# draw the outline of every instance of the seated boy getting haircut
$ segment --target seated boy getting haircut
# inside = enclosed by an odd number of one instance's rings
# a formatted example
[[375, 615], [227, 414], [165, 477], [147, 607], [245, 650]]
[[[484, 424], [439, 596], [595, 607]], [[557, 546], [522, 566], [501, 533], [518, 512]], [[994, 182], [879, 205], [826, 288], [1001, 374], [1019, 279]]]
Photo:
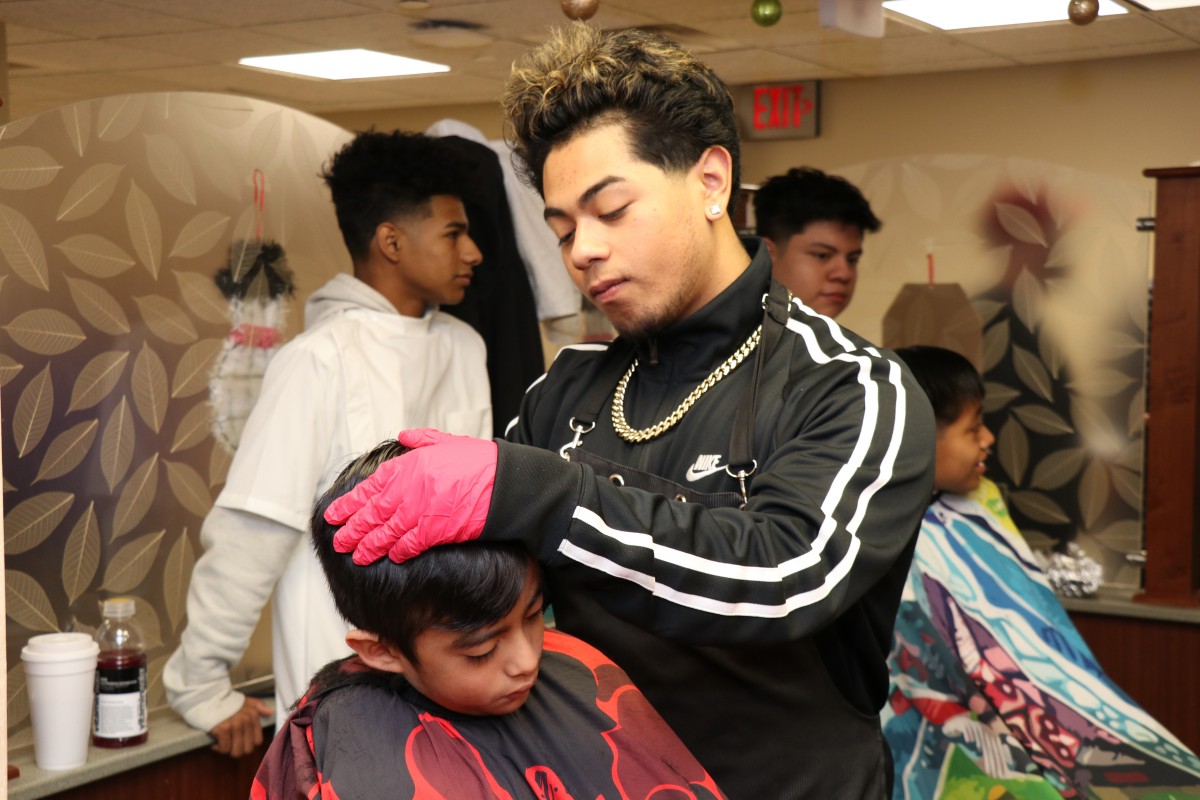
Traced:
[[333, 549], [336, 528], [323, 520], [327, 506], [369, 476], [381, 463], [408, 450], [392, 440], [351, 462], [317, 503], [312, 518], [312, 539], [339, 610], [354, 627], [346, 641], [357, 655], [330, 664], [321, 671], [274, 740], [255, 779], [251, 798], [336, 797], [369, 800], [373, 798], [603, 798], [639, 800], [663, 797], [723, 798], [711, 778], [618, 667], [582, 641], [544, 627], [541, 573], [536, 561], [520, 545], [475, 543], [437, 547], [400, 565], [385, 558], [363, 567]]
[[934, 346], [896, 349], [929, 397], [937, 420], [935, 495], [924, 517], [897, 617], [890, 659], [890, 699], [882, 715], [884, 733], [894, 757], [894, 798], [929, 800], [964, 797], [1059, 798], [1191, 797], [1200, 790], [1200, 760], [1113, 683], [1095, 660], [1009, 516], [997, 486], [983, 477], [985, 460], [994, 438], [982, 422], [983, 381], [972, 364], [960, 354]]

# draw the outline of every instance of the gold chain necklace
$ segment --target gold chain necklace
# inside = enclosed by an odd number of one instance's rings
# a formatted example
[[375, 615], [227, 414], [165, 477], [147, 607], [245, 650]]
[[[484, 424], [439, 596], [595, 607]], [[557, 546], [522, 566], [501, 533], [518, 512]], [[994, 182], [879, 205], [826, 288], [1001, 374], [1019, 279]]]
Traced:
[[679, 406], [666, 418], [652, 427], [641, 429], [634, 429], [626, 420], [624, 410], [624, 399], [627, 386], [639, 363], [636, 358], [618, 383], [613, 396], [612, 413], [614, 429], [623, 440], [632, 443], [640, 443], [656, 438], [677, 424], [701, 396], [726, 376], [744, 360], [758, 346], [761, 336], [762, 324], [747, 339], [724, 363], [719, 366], [683, 400]]

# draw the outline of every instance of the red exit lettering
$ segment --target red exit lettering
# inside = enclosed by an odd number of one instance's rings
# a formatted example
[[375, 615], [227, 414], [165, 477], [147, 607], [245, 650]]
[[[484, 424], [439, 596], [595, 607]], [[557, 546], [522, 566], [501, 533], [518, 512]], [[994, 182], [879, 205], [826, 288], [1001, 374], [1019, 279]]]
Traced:
[[814, 109], [814, 101], [805, 95], [805, 85], [798, 84], [789, 86], [761, 86], [754, 89], [754, 108], [753, 123], [756, 130], [796, 128], [800, 127], [805, 116]]

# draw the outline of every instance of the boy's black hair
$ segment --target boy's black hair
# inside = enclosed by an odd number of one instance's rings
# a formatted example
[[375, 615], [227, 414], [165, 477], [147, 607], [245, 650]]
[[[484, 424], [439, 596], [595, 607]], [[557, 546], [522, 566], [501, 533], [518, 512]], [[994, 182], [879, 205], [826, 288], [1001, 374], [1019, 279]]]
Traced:
[[982, 378], [972, 363], [961, 354], [945, 348], [923, 345], [898, 348], [894, 351], [907, 365], [919, 384], [928, 396], [939, 426], [953, 424], [959, 417], [968, 403], [981, 403], [985, 394]]
[[859, 189], [844, 179], [810, 167], [794, 167], [785, 174], [771, 177], [755, 192], [753, 198], [757, 235], [770, 239], [779, 245], [784, 245], [791, 236], [801, 232], [810, 224], [817, 221], [833, 221], [858, 228], [864, 234], [878, 231], [882, 224]]
[[431, 197], [443, 195], [465, 198], [469, 184], [469, 172], [448, 146], [437, 138], [399, 131], [384, 133], [372, 131], [361, 132], [333, 156], [321, 175], [330, 189], [338, 223], [348, 250], [356, 263], [367, 257], [371, 240], [380, 224], [406, 217], [429, 215]]
[[383, 462], [406, 453], [410, 449], [390, 439], [350, 463], [315, 504], [311, 524], [312, 542], [339, 611], [354, 627], [377, 634], [381, 641], [397, 648], [411, 661], [416, 664], [415, 642], [418, 635], [429, 628], [468, 633], [488, 626], [508, 615], [519, 600], [535, 563], [531, 555], [519, 544], [472, 543], [438, 546], [399, 565], [385, 557], [367, 566], [354, 565], [351, 553], [337, 553], [332, 542], [339, 527], [325, 522], [324, 513], [331, 503], [371, 475]]

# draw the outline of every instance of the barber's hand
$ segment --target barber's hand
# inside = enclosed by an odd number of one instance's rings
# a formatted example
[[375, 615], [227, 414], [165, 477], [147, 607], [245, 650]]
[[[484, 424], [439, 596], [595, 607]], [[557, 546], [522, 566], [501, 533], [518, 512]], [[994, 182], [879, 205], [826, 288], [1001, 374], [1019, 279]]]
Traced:
[[246, 697], [241, 709], [212, 729], [210, 733], [216, 740], [213, 750], [219, 753], [228, 754], [235, 759], [249, 754], [263, 742], [262, 718], [272, 716], [273, 711], [270, 705], [256, 698]]
[[381, 464], [374, 474], [331, 504], [324, 515], [327, 523], [343, 526], [334, 536], [334, 550], [343, 553], [353, 552], [354, 564], [368, 565], [386, 555], [398, 564], [435, 546], [465, 542], [477, 538], [481, 534], [490, 504], [499, 450], [494, 441], [447, 434], [430, 428], [402, 431], [397, 440], [413, 450]]

